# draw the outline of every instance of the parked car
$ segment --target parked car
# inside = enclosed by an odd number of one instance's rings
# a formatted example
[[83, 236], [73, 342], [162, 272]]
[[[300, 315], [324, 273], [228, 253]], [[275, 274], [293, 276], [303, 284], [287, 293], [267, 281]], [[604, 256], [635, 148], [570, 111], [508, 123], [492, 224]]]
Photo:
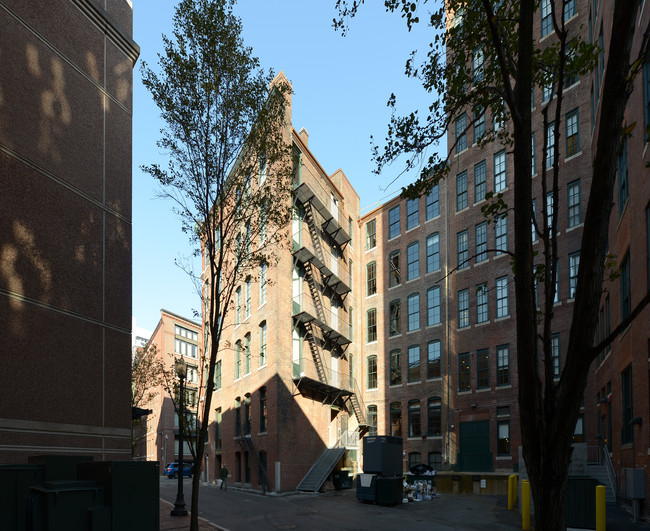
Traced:
[[[179, 467], [177, 462], [173, 462], [166, 465], [163, 474], [167, 476], [170, 479], [174, 479], [178, 478], [178, 473]], [[192, 477], [193, 471], [193, 464], [189, 463], [184, 463], [183, 470], [183, 477]]]

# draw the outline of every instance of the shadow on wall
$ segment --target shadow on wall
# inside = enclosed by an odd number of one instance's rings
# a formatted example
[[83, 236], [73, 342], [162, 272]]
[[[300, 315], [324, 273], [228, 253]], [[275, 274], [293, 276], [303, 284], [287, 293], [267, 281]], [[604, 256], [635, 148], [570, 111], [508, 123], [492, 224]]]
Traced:
[[[275, 375], [263, 384], [249, 390], [246, 386], [246, 376], [239, 382], [237, 388], [243, 392], [237, 395], [231, 386], [216, 392], [213, 399], [213, 410], [217, 410], [217, 420], [211, 423], [209, 429], [210, 456], [213, 464], [210, 480], [218, 477], [218, 468], [222, 462], [227, 466], [231, 481], [251, 484], [255, 488], [261, 488], [257, 468], [258, 461], [264, 470], [271, 490], [293, 491], [327, 447], [311, 417], [327, 429], [331, 417], [337, 413], [326, 405], [294, 394], [295, 390], [290, 389], [279, 376]], [[280, 486], [276, 485], [275, 462], [280, 462]], [[249, 447], [245, 440], [248, 433], [253, 446]], [[232, 396], [232, 402], [223, 403]]]

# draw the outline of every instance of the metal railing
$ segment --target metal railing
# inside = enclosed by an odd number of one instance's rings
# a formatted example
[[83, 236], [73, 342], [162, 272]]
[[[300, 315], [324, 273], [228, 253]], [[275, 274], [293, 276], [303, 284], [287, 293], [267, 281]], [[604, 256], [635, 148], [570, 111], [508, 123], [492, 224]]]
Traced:
[[602, 449], [603, 461], [610, 480], [615, 500], [617, 495], [617, 491], [616, 474], [614, 470], [613, 464], [610, 457], [608, 449], [605, 444]]
[[328, 328], [337, 332], [346, 338], [350, 339], [350, 325], [349, 320], [341, 317], [340, 314], [343, 313], [342, 308], [336, 309], [336, 313], [332, 312], [331, 308], [323, 308], [325, 320], [324, 323], [319, 316], [318, 309], [308, 293], [304, 293], [300, 296], [293, 297], [292, 302], [293, 311], [294, 315], [304, 312], [308, 313], [322, 323], [326, 327], [325, 332], [329, 332]]
[[314, 255], [319, 260], [318, 268], [324, 266], [329, 272], [334, 274], [340, 280], [348, 285], [350, 284], [350, 276], [349, 269], [340, 256], [335, 256], [327, 249], [322, 245], [317, 250], [309, 231], [306, 226], [306, 221], [299, 230], [296, 230], [293, 234], [294, 249], [304, 247]]
[[359, 447], [359, 432], [355, 431], [344, 430], [341, 434], [336, 442], [332, 448], [338, 448]]

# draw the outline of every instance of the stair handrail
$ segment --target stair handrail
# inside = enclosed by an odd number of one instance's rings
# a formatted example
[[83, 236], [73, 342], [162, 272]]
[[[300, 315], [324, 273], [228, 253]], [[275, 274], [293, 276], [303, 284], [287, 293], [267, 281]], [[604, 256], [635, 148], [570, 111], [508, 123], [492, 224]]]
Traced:
[[603, 447], [603, 455], [606, 472], [607, 472], [615, 499], [616, 499], [617, 495], [616, 475], [606, 443]]

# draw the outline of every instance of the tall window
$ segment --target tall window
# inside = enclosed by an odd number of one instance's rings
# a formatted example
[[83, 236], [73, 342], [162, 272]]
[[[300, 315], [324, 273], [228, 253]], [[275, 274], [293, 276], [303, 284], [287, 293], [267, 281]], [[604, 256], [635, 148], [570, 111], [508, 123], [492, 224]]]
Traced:
[[267, 431], [267, 420], [268, 416], [267, 409], [267, 392], [266, 387], [261, 387], [259, 392], [260, 420], [260, 429], [259, 431], [263, 433]]
[[489, 376], [489, 349], [482, 349], [477, 351], [477, 389], [485, 389], [490, 387]]
[[480, 162], [474, 166], [474, 176], [475, 194], [474, 198], [475, 204], [483, 200], [484, 200], [487, 192], [486, 183], [486, 160]]
[[535, 136], [534, 132], [532, 133], [531, 134], [531, 175], [534, 176], [536, 172], [535, 151]]
[[251, 286], [252, 280], [251, 282], [251, 277], [247, 277], [246, 282], [246, 288], [245, 311], [245, 319], [249, 318], [251, 314], [251, 290], [252, 292]]
[[569, 228], [577, 226], [581, 223], [581, 190], [580, 181], [579, 179], [568, 184], [567, 189], [568, 221], [567, 223]]
[[509, 345], [501, 345], [496, 348], [497, 356], [497, 386], [505, 386], [510, 384], [509, 373]]
[[376, 247], [376, 219], [372, 219], [366, 223], [366, 250], [372, 249]]
[[553, 367], [553, 377], [559, 377], [560, 373], [560, 334], [553, 334], [551, 337], [551, 355]]
[[554, 147], [555, 139], [554, 134], [555, 126], [555, 122], [549, 122], [547, 129], [547, 144], [546, 155], [545, 160], [546, 168], [550, 168], [553, 166], [555, 154], [554, 153]]
[[413, 345], [408, 347], [408, 382], [416, 382], [420, 381], [421, 376], [420, 365], [420, 349], [419, 345]]
[[267, 264], [263, 264], [260, 267], [259, 295], [259, 302], [260, 306], [267, 302]]
[[566, 21], [575, 16], [576, 12], [576, 0], [564, 0], [564, 8], [563, 13], [564, 21]]
[[407, 215], [406, 224], [406, 229], [407, 231], [419, 225], [419, 199], [408, 199], [406, 202], [406, 211]]
[[400, 350], [394, 350], [390, 352], [390, 376], [389, 374], [390, 381], [390, 385], [396, 385], [401, 384], [401, 354]]
[[402, 437], [402, 417], [401, 404], [398, 402], [394, 402], [389, 405], [390, 423], [390, 432], [391, 436]]
[[468, 172], [464, 171], [457, 175], [456, 182], [457, 207], [457, 211], [460, 211], [468, 207], [468, 198], [467, 177], [467, 173]]
[[483, 323], [489, 321], [488, 300], [488, 294], [487, 283], [483, 283], [476, 286], [476, 297], [477, 319], [477, 323]]
[[625, 319], [631, 314], [631, 288], [630, 265], [630, 256], [628, 251], [625, 255], [621, 263], [620, 270], [620, 281], [621, 303], [621, 318]]
[[441, 303], [440, 300], [440, 286], [435, 286], [427, 290], [427, 326], [430, 326], [440, 324], [441, 320], [441, 316], [440, 307]]
[[464, 230], [457, 234], [457, 252], [458, 270], [463, 269], [469, 266], [468, 231]]
[[441, 357], [440, 340], [434, 340], [427, 343], [427, 379], [439, 378], [441, 375]]
[[376, 309], [373, 308], [367, 311], [367, 341], [368, 343], [372, 342], [377, 341], [377, 322]]
[[259, 340], [260, 344], [259, 363], [259, 367], [263, 366], [267, 364], [267, 347], [266, 343], [267, 337], [267, 328], [266, 321], [263, 321], [259, 326]]
[[369, 436], [377, 436], [377, 405], [369, 405], [367, 408], [367, 419], [369, 428], [368, 433]]
[[557, 220], [554, 220], [554, 207], [553, 192], [548, 192], [546, 198], [546, 204], [547, 226], [549, 229], [553, 228], [553, 232], [557, 232], [557, 224], [558, 226]]
[[488, 227], [487, 222], [483, 222], [476, 225], [475, 228], [476, 254], [476, 264], [488, 260], [487, 245], [487, 239]]
[[400, 205], [397, 205], [389, 210], [389, 217], [388, 238], [391, 239], [399, 235], [400, 233]]
[[497, 455], [502, 456], [510, 456], [510, 424], [507, 420], [505, 421], [498, 421], [497, 424], [498, 439], [497, 444]]
[[221, 360], [216, 361], [215, 370], [215, 390], [217, 390], [221, 389], [222, 385], [222, 369]]
[[470, 390], [470, 353], [463, 353], [458, 355], [459, 371], [458, 379], [459, 385], [459, 391], [461, 392]]
[[578, 110], [577, 108], [566, 114], [566, 139], [567, 151], [566, 156], [570, 157], [579, 153], [580, 152], [579, 133], [579, 117]]
[[619, 209], [619, 217], [621, 216], [626, 206], [629, 193], [628, 184], [628, 161], [627, 138], [623, 137], [621, 150], [618, 156], [618, 162], [617, 166], [618, 176], [618, 187]]
[[407, 246], [407, 281], [414, 279], [419, 277], [419, 242], [416, 241]]
[[349, 306], [348, 312], [349, 324], [349, 339], [352, 340], [354, 339], [354, 324], [353, 307]]
[[246, 394], [244, 400], [244, 435], [250, 435], [251, 431], [251, 398], [250, 394]]
[[577, 252], [569, 255], [569, 299], [574, 299], [577, 285], [580, 254], [581, 253]]
[[507, 215], [505, 214], [500, 217], [496, 219], [495, 226], [495, 243], [496, 255], [500, 255], [503, 252], [507, 252], [508, 248], [508, 242]]
[[622, 419], [621, 442], [623, 444], [631, 443], [633, 440], [633, 435], [634, 425], [630, 425], [630, 422], [633, 418], [633, 389], [632, 368], [631, 363], [621, 374], [621, 390], [622, 412]]
[[396, 250], [389, 254], [389, 287], [393, 287], [401, 283], [400, 270], [400, 251]]
[[551, 6], [551, 0], [542, 0], [541, 5], [541, 36], [543, 37], [547, 35], [553, 31], [553, 24]]
[[367, 357], [367, 377], [368, 389], [377, 389], [377, 357], [374, 355], [372, 355]]
[[235, 297], [235, 325], [239, 325], [241, 322], [241, 306], [242, 302], [241, 291], [241, 287], [236, 288]]
[[367, 266], [366, 278], [367, 280], [367, 296], [371, 296], [376, 294], [377, 290], [376, 281], [376, 262], [370, 262]]
[[463, 151], [467, 148], [467, 117], [465, 113], [456, 119], [455, 126], [455, 137], [456, 143], [455, 152], [459, 153]]
[[[408, 404], [408, 437], [417, 437], [421, 436], [421, 423], [420, 400], [411, 400]], [[409, 459], [411, 462], [411, 457], [409, 454]]]
[[474, 135], [473, 142], [476, 143], [485, 135], [486, 126], [484, 109], [474, 109]]
[[250, 333], [245, 335], [244, 342], [244, 375], [250, 374], [251, 370], [251, 337]]
[[[644, 119], [644, 130], [648, 132], [648, 128], [650, 125], [650, 57], [646, 57], [646, 61], [643, 66], [643, 70], [644, 104]], [[645, 141], [648, 142], [650, 133], [646, 132], [645, 137]]]
[[408, 296], [407, 301], [407, 312], [408, 316], [407, 325], [407, 332], [419, 329], [420, 327], [419, 302], [419, 294], [415, 293]]
[[241, 341], [237, 341], [235, 345], [235, 379], [239, 379], [241, 376], [241, 356], [242, 348]]
[[348, 220], [348, 232], [350, 237], [350, 241], [349, 243], [352, 248], [353, 246], [353, 238], [354, 234], [353, 227], [353, 221], [351, 217], [349, 217]]
[[215, 410], [215, 445], [216, 449], [222, 449], [222, 440], [221, 436], [222, 432], [221, 428], [222, 420], [222, 411], [220, 407]]
[[494, 189], [495, 193], [501, 192], [506, 189], [507, 185], [506, 168], [506, 154], [504, 149], [494, 155]]
[[429, 452], [428, 457], [428, 463], [435, 471], [442, 470], [442, 456], [441, 452], [433, 451], [434, 452]]
[[435, 184], [429, 193], [426, 197], [426, 219], [427, 221], [434, 218], [439, 216], [439, 185]]
[[496, 318], [505, 317], [509, 315], [508, 290], [508, 277], [502, 277], [497, 279], [496, 280]]
[[535, 224], [536, 220], [536, 205], [537, 207], [536, 199], [532, 199], [532, 207], [531, 228], [531, 234], [532, 242], [536, 242], [537, 240], [537, 232]]
[[427, 404], [427, 422], [428, 420], [427, 432], [428, 436], [440, 436], [442, 432], [441, 428], [442, 424], [441, 419], [441, 399], [437, 395], [428, 399]]
[[479, 82], [483, 80], [484, 74], [483, 68], [484, 58], [483, 49], [479, 48], [473, 51], [472, 58], [472, 78], [474, 82]]
[[440, 255], [439, 234], [435, 233], [428, 236], [426, 242], [426, 251], [427, 255], [426, 270], [427, 274], [440, 269]]
[[469, 289], [458, 291], [458, 328], [464, 328], [469, 326]]
[[396, 300], [389, 303], [389, 336], [395, 336], [401, 334], [401, 300]]

